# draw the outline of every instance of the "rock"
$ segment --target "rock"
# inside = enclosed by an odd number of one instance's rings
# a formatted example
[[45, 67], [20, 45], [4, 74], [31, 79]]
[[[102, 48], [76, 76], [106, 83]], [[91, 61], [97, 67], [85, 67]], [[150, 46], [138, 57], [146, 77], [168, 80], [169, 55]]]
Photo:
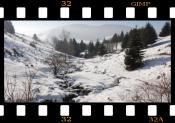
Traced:
[[86, 89], [82, 89], [79, 94], [80, 95], [88, 95], [91, 91], [92, 90]]
[[104, 69], [104, 72], [103, 70], [102, 74], [106, 74], [106, 69]]
[[74, 98], [78, 96], [78, 95], [74, 93], [70, 93], [63, 98], [63, 102], [76, 102], [72, 99]]
[[63, 83], [63, 81], [58, 81], [54, 82], [56, 85], [64, 84]]
[[118, 86], [120, 82], [121, 79], [126, 79], [126, 77], [117, 77], [119, 78], [115, 78], [113, 84], [114, 82], [114, 86]]
[[35, 84], [40, 85], [41, 83], [37, 81], [34, 83], [32, 84]]
[[109, 96], [107, 99], [107, 100], [112, 101], [112, 98], [111, 100]]
[[60, 75], [60, 74], [56, 76], [56, 78], [61, 79], [65, 78], [64, 77], [64, 75]]
[[99, 66], [95, 66], [93, 67], [97, 69], [98, 67]]
[[40, 89], [38, 88], [36, 88], [32, 91], [35, 93], [40, 93]]
[[56, 88], [52, 87], [49, 87], [50, 90], [54, 90]]
[[117, 77], [115, 77], [113, 82], [114, 86], [118, 86], [119, 82], [119, 78]]
[[157, 79], [160, 79], [160, 75], [159, 76], [158, 74]]

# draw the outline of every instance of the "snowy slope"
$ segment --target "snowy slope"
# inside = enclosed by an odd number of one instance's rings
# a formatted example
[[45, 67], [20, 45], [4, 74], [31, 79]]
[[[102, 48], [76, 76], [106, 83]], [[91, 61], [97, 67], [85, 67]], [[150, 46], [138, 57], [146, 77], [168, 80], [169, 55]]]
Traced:
[[[157, 82], [157, 77], [158, 77], [160, 73], [164, 73], [169, 76], [172, 76], [170, 75], [171, 65], [171, 56], [169, 55], [158, 55], [165, 52], [170, 54], [172, 49], [168, 46], [171, 44], [170, 38], [169, 36], [159, 40], [149, 48], [145, 50], [145, 57], [144, 59], [145, 63], [144, 67], [134, 71], [129, 72], [125, 70], [124, 66], [124, 52], [122, 52], [118, 54], [110, 54], [107, 56], [101, 57], [97, 57], [93, 59], [87, 60], [83, 60], [84, 64], [82, 70], [83, 68], [83, 72], [81, 72], [74, 74], [74, 73], [70, 76], [77, 78], [76, 84], [79, 83], [84, 83], [81, 85], [89, 88], [93, 88], [94, 92], [91, 93], [87, 96], [80, 97], [76, 98], [78, 101], [87, 102], [123, 102], [130, 101], [132, 102], [131, 96], [135, 91], [137, 86], [142, 83], [142, 82], [138, 80], [153, 82]], [[98, 89], [102, 90], [101, 91], [97, 93], [96, 90]]]
[[[5, 34], [4, 37], [4, 43], [5, 55], [4, 59], [5, 65], [5, 69], [4, 73], [5, 77], [5, 84], [4, 84], [6, 87], [6, 82], [10, 81], [15, 82], [13, 81], [17, 81], [16, 85], [16, 91], [19, 91], [23, 89], [23, 82], [26, 82], [28, 78], [26, 77], [31, 73], [29, 72], [35, 73], [36, 71], [36, 76], [33, 80], [33, 90], [39, 90], [39, 92], [43, 92], [38, 95], [43, 95], [45, 96], [50, 95], [55, 96], [53, 97], [58, 99], [56, 100], [62, 101], [62, 97], [61, 99], [60, 97], [65, 95], [63, 91], [61, 89], [57, 88], [53, 91], [48, 87], [53, 87], [57, 84], [54, 83], [58, 81], [62, 81], [63, 80], [56, 79], [53, 77], [48, 65], [44, 64], [45, 57], [46, 58], [51, 53], [57, 52], [52, 49], [52, 47], [47, 44], [37, 42], [36, 47], [37, 48], [30, 46], [30, 42], [34, 41], [32, 40], [34, 39], [24, 36], [16, 36], [9, 34]], [[14, 50], [18, 52], [19, 55], [15, 55]]]
[[[150, 46], [145, 50], [144, 67], [133, 71], [126, 71], [124, 63], [124, 52], [109, 54], [107, 54], [102, 57], [98, 56], [94, 58], [90, 59], [85, 59], [73, 57], [72, 62], [79, 70], [73, 70], [73, 72], [67, 74], [62, 78], [55, 78], [50, 70], [48, 65], [44, 63], [45, 58], [47, 58], [50, 54], [56, 52], [49, 44], [41, 42], [35, 43], [36, 47], [33, 47], [29, 44], [34, 40], [31, 38], [20, 34], [14, 35], [8, 34], [4, 34], [4, 52], [5, 72], [4, 70], [5, 80], [4, 85], [10, 81], [12, 83], [16, 83], [15, 93], [20, 93], [23, 88], [24, 88], [23, 83], [27, 81], [27, 74], [32, 71], [36, 74], [32, 81], [33, 92], [35, 93], [36, 97], [34, 101], [38, 102], [47, 101], [68, 102], [72, 101], [79, 102], [133, 102], [132, 98], [136, 91], [138, 86], [142, 84], [142, 81], [146, 81], [154, 83], [157, 83], [159, 74], [163, 72], [171, 78], [170, 70], [171, 72], [171, 55], [166, 55], [171, 53], [171, 37], [169, 36], [158, 39], [156, 43]], [[4, 98], [8, 101], [7, 97]]]

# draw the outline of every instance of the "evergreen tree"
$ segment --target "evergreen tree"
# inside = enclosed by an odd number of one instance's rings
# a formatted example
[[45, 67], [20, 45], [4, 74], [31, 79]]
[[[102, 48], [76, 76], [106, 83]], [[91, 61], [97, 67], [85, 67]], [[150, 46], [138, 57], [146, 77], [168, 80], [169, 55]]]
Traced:
[[[111, 52], [113, 52], [117, 47], [119, 40], [119, 36], [115, 33], [109, 42], [109, 49], [107, 49]], [[115, 49], [115, 47], [116, 47], [116, 48]]]
[[68, 49], [68, 54], [71, 55], [75, 55], [75, 48], [73, 43], [73, 39], [69, 39], [71, 40], [68, 42], [68, 47], [67, 51]]
[[84, 40], [81, 40], [80, 45], [80, 52], [84, 52], [82, 51], [86, 50], [86, 46], [87, 48], [86, 44], [82, 41]]
[[33, 37], [34, 40], [39, 41], [40, 41], [40, 40], [36, 34], [34, 34]]
[[[143, 28], [138, 29], [138, 30], [140, 37], [142, 45], [142, 48], [145, 48], [148, 44], [147, 43], [149, 39], [148, 40], [145, 36], [145, 27]], [[146, 42], [146, 40], [147, 40], [147, 41]]]
[[103, 44], [105, 47], [107, 52], [111, 51], [110, 50], [109, 42], [110, 44], [110, 42], [104, 38], [103, 40]]
[[147, 23], [142, 33], [144, 35], [141, 36], [143, 43], [142, 41], [143, 47], [145, 47], [149, 44], [155, 43], [156, 38], [157, 40], [157, 35], [155, 30], [153, 26], [149, 23]]
[[91, 41], [90, 40], [88, 47], [88, 55], [89, 57], [93, 57], [95, 54], [95, 47], [93, 42]]
[[119, 42], [118, 35], [115, 33], [111, 39], [111, 42], [116, 42], [114, 43]]
[[127, 48], [128, 41], [129, 39], [129, 33], [126, 33], [122, 42], [122, 47], [123, 49]]
[[169, 22], [166, 22], [161, 31], [159, 35], [161, 37], [162, 37], [166, 36], [171, 35], [171, 26]]
[[106, 47], [105, 47], [103, 43], [102, 43], [99, 48], [99, 55], [101, 55], [101, 56], [107, 53]]
[[74, 51], [74, 56], [79, 56], [80, 52], [79, 44], [78, 44], [74, 38], [73, 39], [73, 45], [75, 52]]
[[52, 40], [54, 49], [58, 51], [59, 51], [59, 43], [57, 38], [55, 37], [53, 37]]
[[13, 25], [11, 21], [4, 21], [4, 30], [5, 34], [7, 31], [8, 33], [15, 34], [15, 30]]
[[124, 38], [124, 34], [123, 31], [122, 31], [119, 37], [119, 42], [123, 42]]
[[99, 54], [100, 46], [101, 45], [99, 41], [99, 39], [97, 39], [97, 41], [95, 45], [95, 54], [98, 55]]
[[134, 29], [130, 31], [129, 42], [128, 47], [125, 52], [125, 58], [124, 62], [126, 66], [126, 70], [134, 70], [142, 65], [143, 63], [142, 58], [143, 60], [143, 51], [141, 51], [142, 47], [142, 42], [141, 44], [139, 33], [137, 29]]

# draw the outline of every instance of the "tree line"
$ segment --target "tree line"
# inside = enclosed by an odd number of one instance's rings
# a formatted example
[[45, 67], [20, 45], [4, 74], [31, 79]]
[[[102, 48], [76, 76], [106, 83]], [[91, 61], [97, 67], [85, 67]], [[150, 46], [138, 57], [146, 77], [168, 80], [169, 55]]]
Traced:
[[[101, 43], [98, 38], [95, 44], [91, 41], [90, 40], [89, 44], [84, 43], [83, 40], [79, 43], [78, 44], [75, 38], [68, 40], [70, 41], [65, 40], [61, 41], [63, 40], [54, 39], [55, 45], [54, 45], [56, 50], [72, 55], [80, 57], [82, 51], [83, 53], [86, 49], [88, 51], [85, 55], [86, 58], [90, 58], [97, 55], [103, 55], [107, 53], [112, 52], [116, 50], [119, 43], [121, 43], [122, 50], [125, 50], [125, 57], [124, 61], [126, 70], [134, 70], [143, 65], [144, 52], [143, 49], [147, 48], [149, 45], [155, 43], [158, 36], [153, 26], [149, 23], [148, 23], [144, 26], [146, 27], [138, 28], [136, 27], [125, 34], [122, 32], [118, 35], [119, 34], [114, 34], [111, 39], [106, 40], [105, 38]], [[159, 36], [167, 36], [171, 34], [171, 27], [170, 23], [167, 22], [162, 28], [159, 34]]]
[[[95, 43], [92, 41], [88, 42], [90, 43], [85, 43], [82, 39], [79, 43], [75, 38], [70, 38], [70, 33], [63, 30], [60, 35], [60, 39], [59, 39], [55, 37], [52, 39], [54, 46], [55, 50], [62, 52], [66, 54], [72, 55], [78, 57], [82, 57], [82, 52], [85, 58], [89, 58], [93, 57], [97, 55], [101, 55], [101, 56], [107, 53], [113, 52], [117, 50], [119, 44], [120, 45], [121, 45], [122, 50], [135, 46], [132, 46], [133, 34], [133, 30], [129, 31], [130, 32], [124, 33], [122, 30], [120, 34], [115, 33], [110, 39], [105, 39], [104, 37], [103, 41], [99, 41], [99, 39], [97, 39]], [[141, 49], [148, 47], [149, 44], [155, 43], [158, 36], [153, 26], [149, 23], [148, 23], [144, 26], [146, 27], [138, 28], [136, 26], [135, 30], [137, 30], [138, 35]], [[166, 36], [171, 34], [171, 27], [170, 23], [166, 22], [161, 31], [159, 35], [160, 36]]]

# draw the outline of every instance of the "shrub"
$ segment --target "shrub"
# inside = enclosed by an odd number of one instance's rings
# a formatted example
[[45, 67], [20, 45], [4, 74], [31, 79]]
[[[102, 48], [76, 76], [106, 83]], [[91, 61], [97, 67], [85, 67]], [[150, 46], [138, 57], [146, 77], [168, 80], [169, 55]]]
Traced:
[[132, 98], [132, 101], [139, 102], [171, 102], [171, 81], [170, 77], [168, 77], [164, 74], [166, 73], [161, 73], [159, 77], [158, 76], [159, 81], [155, 83], [143, 81], [142, 80], [138, 80], [144, 83], [143, 84], [137, 88], [137, 90]]
[[56, 54], [51, 54], [47, 59], [46, 57], [46, 62], [50, 67], [50, 68], [53, 72], [54, 76], [58, 76], [56, 75], [61, 72], [61, 70], [67, 66], [68, 64], [65, 60], [64, 55], [62, 54], [54, 53]]
[[14, 77], [12, 79], [7, 73], [6, 78], [4, 84], [4, 95], [5, 101], [10, 102], [30, 102], [34, 101], [35, 97], [35, 92], [34, 94], [33, 89], [32, 82], [33, 80], [36, 75], [36, 71], [31, 71], [29, 67], [28, 70], [26, 73], [26, 80], [22, 82], [22, 84], [21, 88], [18, 88], [18, 83], [16, 75], [12, 76]]

